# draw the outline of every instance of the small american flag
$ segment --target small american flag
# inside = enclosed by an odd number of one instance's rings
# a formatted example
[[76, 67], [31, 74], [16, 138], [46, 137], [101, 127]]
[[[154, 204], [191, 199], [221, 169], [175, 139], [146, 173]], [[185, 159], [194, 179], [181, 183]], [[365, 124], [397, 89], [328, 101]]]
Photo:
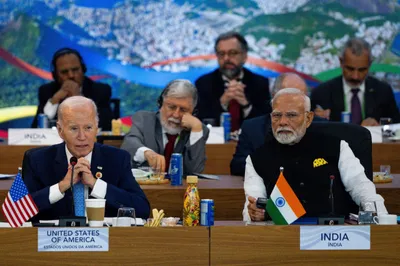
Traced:
[[11, 227], [20, 227], [25, 222], [38, 213], [38, 209], [32, 198], [29, 193], [21, 177], [19, 172], [13, 183], [3, 204], [2, 209], [4, 216], [7, 220]]

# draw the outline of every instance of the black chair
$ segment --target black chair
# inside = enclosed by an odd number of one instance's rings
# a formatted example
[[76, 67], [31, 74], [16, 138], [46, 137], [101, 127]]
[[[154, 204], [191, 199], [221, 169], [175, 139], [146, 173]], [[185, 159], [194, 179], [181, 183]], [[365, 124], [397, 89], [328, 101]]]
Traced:
[[365, 170], [366, 176], [372, 181], [373, 177], [372, 164], [372, 142], [371, 135], [369, 130], [361, 126], [355, 124], [336, 122], [313, 122], [307, 131], [311, 131], [320, 132], [327, 135], [336, 137], [347, 142], [352, 150], [355, 156], [359, 159]]
[[113, 119], [117, 119], [120, 118], [120, 99], [116, 98], [111, 98], [110, 100], [110, 104], [112, 112]]
[[27, 161], [27, 157], [30, 153], [35, 151], [38, 150], [45, 148], [47, 147], [40, 146], [42, 147], [38, 147], [30, 149], [26, 151], [25, 151], [22, 163], [22, 179], [24, 179], [25, 175]]

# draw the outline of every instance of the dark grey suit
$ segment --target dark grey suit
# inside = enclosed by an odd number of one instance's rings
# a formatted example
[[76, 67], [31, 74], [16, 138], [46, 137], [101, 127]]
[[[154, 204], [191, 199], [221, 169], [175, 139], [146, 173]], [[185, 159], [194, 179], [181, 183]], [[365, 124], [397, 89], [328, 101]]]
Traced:
[[[125, 137], [123, 142], [121, 148], [128, 151], [132, 158], [132, 167], [136, 168], [139, 166], [143, 166], [148, 165], [147, 162], [141, 164], [133, 160], [138, 149], [142, 147], [146, 147], [161, 155], [164, 155], [164, 146], [159, 111], [158, 113], [143, 111], [139, 111], [132, 116], [132, 126], [129, 133]], [[194, 145], [190, 145], [190, 132], [185, 130], [181, 132], [179, 139], [174, 149], [173, 153], [182, 153], [183, 157], [184, 174], [199, 173], [203, 171], [206, 159], [205, 152], [205, 146], [209, 133], [209, 129], [203, 125], [203, 137], [197, 141]]]

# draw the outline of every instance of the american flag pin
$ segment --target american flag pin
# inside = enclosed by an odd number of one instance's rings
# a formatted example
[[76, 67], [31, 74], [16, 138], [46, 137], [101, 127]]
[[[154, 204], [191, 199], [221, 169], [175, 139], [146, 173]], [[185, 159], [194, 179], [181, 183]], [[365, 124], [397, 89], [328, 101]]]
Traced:
[[101, 179], [102, 177], [102, 173], [100, 172], [96, 172], [95, 176], [97, 179]]
[[102, 170], [102, 166], [97, 166], [97, 169]]

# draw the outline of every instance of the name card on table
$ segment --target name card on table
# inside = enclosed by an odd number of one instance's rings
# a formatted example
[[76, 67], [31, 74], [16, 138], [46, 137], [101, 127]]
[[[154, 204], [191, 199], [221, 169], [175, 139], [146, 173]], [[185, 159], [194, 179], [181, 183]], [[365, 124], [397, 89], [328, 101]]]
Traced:
[[57, 130], [51, 129], [8, 129], [8, 144], [11, 145], [52, 145], [60, 143], [64, 141], [59, 137]]
[[209, 127], [210, 133], [209, 131], [209, 136], [207, 140], [206, 144], [221, 144], [225, 143], [224, 132], [224, 128], [222, 127]]
[[370, 250], [370, 226], [300, 226], [300, 250]]
[[38, 252], [61, 252], [104, 251], [109, 251], [109, 232], [108, 228], [83, 228], [38, 228]]

